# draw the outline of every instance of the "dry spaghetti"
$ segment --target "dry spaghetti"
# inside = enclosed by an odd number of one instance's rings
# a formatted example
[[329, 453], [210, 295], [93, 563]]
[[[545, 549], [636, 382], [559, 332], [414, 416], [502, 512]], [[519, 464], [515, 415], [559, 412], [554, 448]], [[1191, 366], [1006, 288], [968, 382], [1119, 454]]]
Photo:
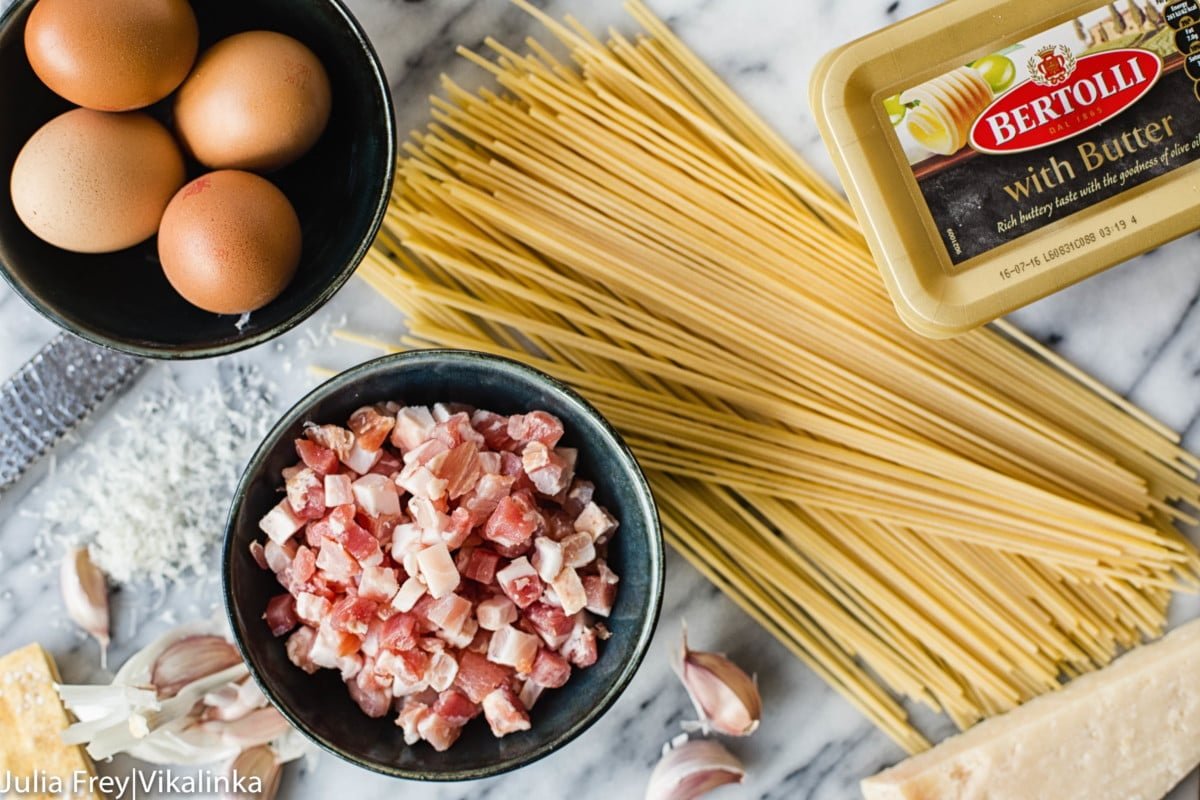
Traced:
[[434, 123], [406, 144], [386, 225], [360, 274], [408, 315], [409, 344], [467, 347], [520, 358], [577, 386], [619, 426], [651, 474], [670, 540], [683, 555], [898, 742], [912, 752], [928, 745], [909, 724], [898, 694], [946, 712], [962, 727], [1057, 687], [1060, 679], [1103, 666], [1121, 649], [1161, 633], [1172, 588], [1195, 582], [1200, 558], [1174, 526], [1181, 504], [1200, 506], [1196, 458], [1180, 448], [1170, 432], [1006, 325], [941, 343], [914, 337], [896, 320], [847, 204], [638, 1], [628, 7], [648, 33], [600, 41], [570, 18], [562, 25], [520, 0], [514, 0], [548, 27], [571, 54], [566, 61], [532, 40], [525, 55], [488, 40], [494, 58], [462, 54], [493, 74], [502, 91], [467, 92], [445, 78], [445, 97], [432, 99]]

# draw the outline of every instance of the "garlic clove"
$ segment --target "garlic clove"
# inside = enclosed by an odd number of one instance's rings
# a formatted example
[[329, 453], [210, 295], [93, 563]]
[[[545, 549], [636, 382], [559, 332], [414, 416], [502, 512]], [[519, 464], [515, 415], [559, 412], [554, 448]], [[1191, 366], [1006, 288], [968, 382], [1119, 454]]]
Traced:
[[279, 759], [273, 748], [266, 746], [259, 746], [244, 750], [227, 765], [225, 774], [230, 787], [241, 785], [252, 791], [242, 792], [228, 791], [222, 794], [222, 800], [273, 800], [277, 795], [282, 771]]
[[756, 730], [761, 719], [762, 709], [761, 695], [754, 679], [729, 659], [722, 654], [689, 650], [687, 643], [686, 626], [682, 636], [682, 647], [675, 667], [700, 717], [701, 729], [732, 736], [748, 736]]
[[109, 609], [107, 583], [104, 574], [94, 565], [86, 548], [77, 548], [68, 552], [61, 565], [60, 574], [60, 586], [68, 617], [97, 640], [101, 648], [101, 666], [106, 669], [107, 649], [110, 641], [109, 630]]
[[718, 742], [704, 739], [688, 740], [685, 734], [666, 747], [662, 758], [652, 773], [645, 794], [645, 800], [693, 800], [723, 785], [743, 782], [745, 771], [740, 761]]
[[224, 721], [212, 720], [200, 723], [199, 728], [204, 731], [217, 734], [223, 743], [240, 747], [244, 749], [265, 745], [285, 734], [290, 728], [289, 722], [273, 707], [258, 709], [234, 721]]
[[242, 663], [241, 657], [234, 646], [222, 637], [213, 635], [190, 636], [174, 643], [160, 654], [151, 671], [151, 681], [161, 700], [174, 697], [183, 687], [216, 673]]

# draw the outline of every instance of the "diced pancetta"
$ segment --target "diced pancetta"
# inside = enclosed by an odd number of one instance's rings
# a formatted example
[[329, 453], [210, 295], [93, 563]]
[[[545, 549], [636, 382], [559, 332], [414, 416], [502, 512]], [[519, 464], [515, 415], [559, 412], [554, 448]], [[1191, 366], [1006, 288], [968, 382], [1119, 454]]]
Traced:
[[400, 589], [396, 571], [390, 567], [374, 566], [364, 568], [360, 578], [358, 591], [360, 596], [372, 600], [382, 603], [390, 603]]
[[563, 568], [564, 558], [562, 546], [557, 542], [547, 537], [537, 537], [534, 541], [534, 549], [531, 562], [539, 577], [544, 582], [551, 582]]
[[526, 557], [520, 557], [496, 573], [496, 577], [502, 591], [520, 608], [527, 608], [541, 596], [542, 584], [535, 570]]
[[502, 596], [495, 596], [482, 600], [476, 607], [476, 618], [481, 628], [490, 631], [496, 631], [517, 621], [518, 615], [516, 606], [509, 598]]
[[444, 597], [454, 591], [460, 583], [460, 577], [453, 559], [444, 543], [438, 543], [424, 549], [416, 554], [421, 576], [431, 596], [436, 599]]
[[538, 652], [540, 641], [537, 637], [516, 629], [511, 625], [504, 625], [492, 633], [487, 658], [494, 663], [513, 667], [518, 673], [527, 674], [531, 672]]
[[423, 406], [402, 407], [396, 416], [395, 425], [390, 436], [390, 443], [403, 453], [413, 450], [429, 439], [436, 423], [429, 409]]
[[324, 481], [325, 501], [329, 507], [351, 504], [355, 502], [352, 486], [352, 480], [350, 476], [345, 474], [331, 474], [325, 476]]
[[291, 507], [289, 501], [285, 499], [269, 511], [259, 522], [259, 527], [268, 537], [272, 541], [278, 543], [285, 542], [304, 526], [306, 520], [295, 513]]
[[587, 598], [583, 583], [576, 570], [568, 566], [564, 566], [557, 576], [550, 583], [556, 594], [564, 614], [571, 616], [583, 610], [587, 603]]
[[495, 690], [484, 698], [482, 702], [484, 715], [494, 735], [499, 738], [511, 733], [530, 729], [530, 720], [528, 714], [510, 687], [503, 687]]
[[391, 602], [391, 606], [397, 610], [403, 612], [411, 611], [416, 604], [426, 592], [426, 584], [417, 577], [413, 576], [406, 579]]
[[593, 501], [587, 504], [576, 519], [574, 525], [575, 531], [588, 534], [594, 543], [603, 543], [617, 528], [617, 522], [607, 511]]
[[352, 487], [355, 505], [370, 517], [378, 517], [387, 515], [394, 516], [401, 514], [399, 494], [396, 484], [383, 475], [367, 473], [353, 482]]

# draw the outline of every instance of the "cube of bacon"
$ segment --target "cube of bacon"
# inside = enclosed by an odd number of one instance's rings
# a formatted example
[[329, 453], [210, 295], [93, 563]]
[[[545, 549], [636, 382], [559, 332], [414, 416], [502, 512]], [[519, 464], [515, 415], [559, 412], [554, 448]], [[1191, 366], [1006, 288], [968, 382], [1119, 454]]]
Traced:
[[415, 695], [405, 697], [400, 708], [400, 712], [395, 724], [403, 730], [404, 739], [407, 745], [414, 745], [421, 741], [421, 735], [419, 729], [420, 724], [423, 719], [432, 713], [430, 705], [418, 699]]
[[420, 465], [428, 467], [431, 462], [438, 456], [449, 451], [451, 447], [439, 439], [430, 439], [417, 447], [403, 454], [402, 459], [405, 465], [410, 467]]
[[250, 543], [249, 550], [253, 558], [260, 569], [265, 570], [270, 569], [265, 556], [265, 550], [263, 544], [257, 540]]
[[381, 603], [389, 603], [399, 590], [399, 584], [396, 571], [391, 568], [378, 566], [364, 568], [360, 578], [358, 590], [360, 596]]
[[575, 625], [565, 644], [561, 648], [560, 652], [573, 665], [580, 668], [587, 668], [594, 664], [598, 657], [598, 648], [596, 631], [592, 627], [588, 626], [583, 618], [584, 614], [579, 614], [576, 618]]
[[516, 443], [508, 434], [508, 428], [509, 418], [489, 411], [477, 410], [472, 415], [471, 420], [472, 426], [483, 436], [486, 447], [494, 451], [512, 450]]
[[543, 582], [551, 582], [564, 567], [564, 557], [562, 545], [550, 538], [538, 536], [534, 541], [534, 550], [531, 562]]
[[482, 709], [478, 703], [474, 702], [460, 689], [452, 687], [440, 692], [438, 698], [433, 707], [434, 711], [452, 724], [463, 725], [482, 713]]
[[521, 557], [511, 562], [508, 566], [497, 572], [496, 577], [502, 590], [518, 607], [523, 609], [528, 607], [540, 597], [542, 592], [542, 584], [535, 570], [525, 557]]
[[464, 441], [450, 449], [433, 457], [425, 466], [438, 478], [446, 481], [446, 493], [451, 500], [457, 499], [472, 490], [482, 474], [479, 458], [479, 450], [474, 442]]
[[523, 415], [514, 415], [509, 418], [507, 432], [508, 436], [522, 446], [533, 441], [537, 441], [549, 448], [554, 448], [564, 433], [563, 425], [558, 418], [544, 411], [533, 411]]
[[396, 423], [396, 418], [390, 415], [386, 415], [374, 406], [365, 406], [356, 410], [349, 418], [348, 426], [364, 450], [377, 451], [381, 449]]
[[320, 667], [312, 661], [310, 655], [317, 636], [316, 632], [313, 628], [302, 626], [294, 631], [288, 638], [285, 647], [288, 658], [296, 666], [309, 674], [315, 673]]
[[382, 457], [382, 450], [378, 449], [370, 450], [363, 446], [360, 442], [356, 441], [352, 446], [348, 454], [341, 459], [343, 464], [356, 473], [366, 475]]
[[306, 438], [329, 450], [333, 451], [338, 458], [343, 461], [348, 457], [354, 443], [354, 437], [351, 431], [336, 425], [318, 425], [307, 424], [304, 431]]
[[361, 637], [367, 633], [368, 626], [376, 616], [377, 602], [368, 599], [359, 597], [352, 594], [348, 594], [332, 605], [329, 618], [330, 625], [336, 630], [352, 634]]
[[436, 712], [432, 712], [421, 717], [417, 725], [418, 732], [421, 739], [427, 742], [438, 752], [443, 752], [449, 749], [460, 736], [463, 726], [453, 724]]
[[561, 608], [541, 602], [536, 602], [526, 609], [524, 617], [549, 647], [557, 649], [565, 643], [573, 630], [575, 625], [574, 620], [565, 614]]
[[566, 567], [578, 568], [586, 566], [596, 559], [596, 553], [594, 541], [589, 533], [579, 532], [567, 537], [561, 542], [564, 558], [564, 563]]
[[589, 481], [576, 478], [573, 482], [562, 504], [564, 510], [574, 518], [578, 517], [593, 499], [595, 490], [594, 484]]
[[571, 665], [563, 656], [548, 649], [542, 649], [537, 653], [530, 675], [530, 679], [539, 685], [546, 688], [558, 688], [566, 684], [571, 674]]
[[339, 506], [329, 515], [330, 529], [334, 538], [361, 566], [373, 566], [382, 563], [382, 553], [379, 541], [357, 523], [354, 518], [355, 510], [353, 506]]
[[398, 592], [391, 601], [391, 606], [401, 612], [407, 612], [412, 610], [416, 604], [426, 593], [426, 586], [418, 577], [408, 577]]
[[413, 450], [431, 438], [436, 422], [427, 407], [421, 406], [411, 406], [400, 409], [396, 416], [396, 421], [390, 437], [391, 444], [403, 453]]
[[337, 471], [339, 463], [338, 456], [333, 450], [323, 446], [307, 438], [297, 438], [294, 443], [298, 455], [306, 466], [321, 476], [327, 476]]
[[326, 618], [317, 629], [317, 634], [310, 652], [310, 659], [319, 666], [331, 669], [337, 669], [339, 659], [357, 652], [361, 646], [361, 640], [357, 635], [335, 629]]
[[444, 543], [437, 543], [418, 552], [416, 558], [421, 575], [431, 596], [435, 598], [445, 597], [456, 589], [460, 582], [460, 576], [448, 549]]
[[516, 547], [527, 545], [542, 523], [542, 517], [529, 501], [521, 495], [514, 495], [503, 498], [483, 528], [482, 537], [503, 547]]
[[484, 474], [488, 474], [497, 475], [501, 473], [502, 459], [500, 452], [486, 451], [479, 452], [479, 460], [481, 469]]
[[306, 545], [300, 545], [296, 549], [291, 566], [291, 577], [293, 585], [300, 586], [307, 584], [312, 578], [316, 571], [316, 553]]
[[607, 539], [618, 527], [617, 521], [604, 509], [593, 501], [588, 503], [575, 521], [574, 527], [577, 532], [586, 533], [590, 536], [593, 542], [601, 543]]
[[426, 612], [428, 620], [442, 630], [452, 635], [461, 632], [472, 611], [472, 606], [470, 602], [458, 594], [451, 593], [433, 602]]
[[[436, 424], [432, 434], [433, 439], [441, 442], [452, 449], [465, 442], [469, 442], [479, 447], [485, 446], [485, 438], [472, 427], [469, 415], [464, 412], [457, 412], [441, 420]], [[435, 407], [434, 418], [439, 417]]]
[[494, 663], [514, 667], [518, 673], [527, 674], [531, 672], [540, 644], [538, 637], [520, 631], [510, 625], [504, 625], [492, 633], [487, 658]]
[[280, 637], [292, 631], [299, 623], [296, 608], [296, 598], [289, 593], [284, 593], [271, 598], [268, 602], [267, 608], [263, 617], [266, 621], [268, 626], [275, 637]]
[[471, 580], [487, 586], [493, 582], [500, 559], [499, 555], [484, 547], [477, 547], [472, 550], [462, 571], [463, 576]]
[[365, 474], [352, 483], [354, 501], [363, 512], [371, 517], [396, 516], [401, 513], [399, 494], [396, 484], [385, 476], [377, 474]]
[[319, 625], [329, 614], [332, 608], [332, 604], [329, 599], [313, 593], [301, 592], [295, 597], [295, 612], [300, 619], [311, 625]]
[[587, 599], [586, 610], [606, 617], [610, 615], [615, 601], [619, 579], [615, 572], [611, 570], [603, 559], [597, 559], [596, 563], [598, 574], [583, 576], [583, 583]]
[[264, 548], [264, 558], [270, 570], [278, 576], [289, 571], [298, 549], [297, 542], [288, 540], [282, 543], [277, 543], [272, 540], [268, 540]]
[[498, 688], [508, 686], [512, 677], [512, 671], [500, 665], [494, 664], [484, 656], [470, 651], [463, 651], [459, 659], [459, 668], [454, 685], [463, 691], [472, 702], [479, 703], [489, 694]]
[[373, 669], [367, 669], [365, 663], [352, 680], [347, 683], [351, 697], [369, 718], [380, 718], [388, 714], [392, 705], [392, 697], [391, 684], [380, 681]]
[[488, 631], [496, 631], [505, 626], [516, 622], [518, 618], [518, 612], [516, 606], [508, 597], [496, 596], [482, 600], [476, 607], [476, 618], [480, 627]]
[[450, 549], [459, 549], [469, 537], [474, 526], [470, 512], [466, 508], [458, 507], [449, 516], [447, 527], [442, 532], [442, 539]]
[[527, 444], [522, 453], [522, 468], [540, 494], [550, 497], [554, 497], [567, 490], [573, 477], [573, 463], [556, 450], [552, 450], [537, 440]]
[[379, 474], [390, 478], [395, 478], [404, 466], [402, 460], [390, 450], [386, 449], [381, 451], [381, 457], [370, 470], [370, 474]]
[[363, 656], [359, 653], [354, 653], [337, 659], [337, 668], [341, 675], [343, 682], [348, 682], [357, 676], [364, 666], [365, 660]]
[[355, 503], [352, 487], [352, 480], [350, 476], [345, 474], [332, 474], [325, 476], [323, 484], [325, 495], [325, 501], [328, 507], [334, 507]]
[[458, 661], [450, 651], [442, 650], [432, 654], [430, 664], [427, 675], [430, 688], [439, 692], [449, 689], [452, 685], [458, 671]]
[[511, 476], [487, 473], [482, 475], [472, 491], [462, 498], [460, 506], [470, 512], [473, 522], [477, 525], [488, 520], [502, 500], [510, 494], [516, 479]]
[[413, 462], [405, 466], [395, 480], [398, 486], [416, 498], [424, 498], [435, 500], [444, 497], [448, 486], [447, 481], [438, 477], [425, 465]]
[[587, 598], [583, 583], [575, 569], [565, 566], [550, 584], [554, 591], [565, 615], [571, 616], [583, 610], [587, 603]]
[[361, 567], [337, 541], [328, 541], [317, 551], [316, 566], [326, 574], [327, 578], [336, 582], [345, 584], [350, 582], [351, 578], [361, 572]]
[[545, 688], [532, 680], [526, 680], [522, 686], [518, 698], [521, 705], [528, 710], [532, 710]]
[[380, 661], [385, 663], [388, 671], [393, 677], [393, 695], [400, 696], [428, 688], [428, 674], [432, 660], [430, 654], [417, 648], [398, 651], [383, 651], [380, 655]]
[[416, 617], [408, 613], [397, 613], [384, 622], [380, 636], [380, 646], [393, 651], [407, 650], [416, 647], [418, 638]]
[[527, 712], [511, 688], [506, 686], [495, 690], [486, 696], [482, 702], [484, 716], [493, 734], [499, 738], [511, 733], [531, 729], [530, 720]]
[[289, 539], [304, 526], [306, 520], [295, 513], [286, 498], [269, 511], [259, 522], [259, 527], [268, 537], [272, 542], [283, 543]]
[[432, 543], [443, 539], [442, 534], [450, 528], [450, 517], [439, 509], [438, 505], [432, 500], [418, 496], [414, 496], [409, 500], [407, 508], [416, 526], [422, 530], [423, 540], [427, 540]]

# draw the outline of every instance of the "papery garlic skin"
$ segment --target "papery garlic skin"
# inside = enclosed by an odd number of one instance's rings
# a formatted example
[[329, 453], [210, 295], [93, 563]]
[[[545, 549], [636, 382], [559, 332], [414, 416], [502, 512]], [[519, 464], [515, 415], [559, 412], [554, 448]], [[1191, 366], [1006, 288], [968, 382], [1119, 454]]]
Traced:
[[646, 789], [645, 800], [693, 800], [723, 785], [741, 783], [745, 776], [745, 771], [740, 761], [718, 742], [704, 739], [688, 739], [686, 735], [678, 738], [664, 749], [663, 756], [651, 775]]
[[762, 713], [761, 695], [754, 679], [724, 655], [710, 652], [694, 651], [688, 649], [686, 627], [683, 632], [681, 649], [675, 668], [700, 718], [700, 728], [705, 732], [713, 731], [730, 736], [746, 736], [752, 734], [759, 725]]
[[222, 800], [274, 800], [278, 792], [282, 770], [278, 755], [272, 747], [260, 746], [247, 749], [242, 752], [227, 765], [225, 774], [230, 786], [236, 785], [239, 778], [244, 784], [257, 779], [261, 788], [257, 794], [226, 792], [221, 795]]
[[107, 650], [110, 640], [110, 622], [107, 581], [100, 569], [94, 565], [86, 548], [76, 548], [67, 553], [60, 567], [60, 588], [68, 616], [81, 628], [97, 640], [101, 648], [101, 665], [106, 668]]
[[185, 637], [173, 643], [158, 656], [153, 665], [151, 675], [151, 684], [163, 699], [172, 697], [184, 687], [217, 672], [242, 663], [242, 658], [234, 646], [223, 637], [214, 635], [202, 635]]

